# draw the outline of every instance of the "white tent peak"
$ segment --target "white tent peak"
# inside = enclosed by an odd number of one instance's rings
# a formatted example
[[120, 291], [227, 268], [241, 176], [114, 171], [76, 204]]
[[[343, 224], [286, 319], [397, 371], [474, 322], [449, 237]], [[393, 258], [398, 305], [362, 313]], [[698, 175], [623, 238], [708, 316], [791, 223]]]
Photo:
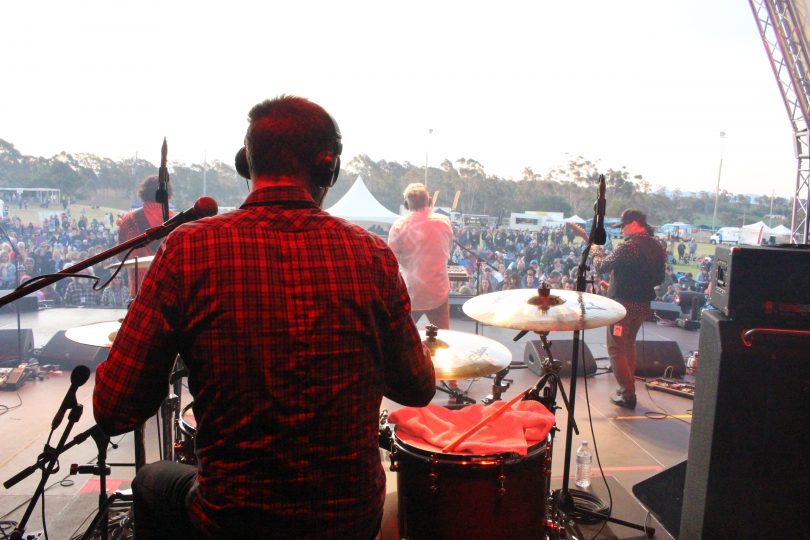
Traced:
[[582, 218], [575, 214], [575, 215], [569, 217], [564, 220], [565, 223], [571, 223], [582, 224], [586, 223], [586, 220], [582, 219]]
[[354, 223], [358, 222], [393, 223], [400, 217], [386, 208], [370, 193], [361, 176], [358, 176], [355, 182], [341, 199], [325, 211], [332, 215]]

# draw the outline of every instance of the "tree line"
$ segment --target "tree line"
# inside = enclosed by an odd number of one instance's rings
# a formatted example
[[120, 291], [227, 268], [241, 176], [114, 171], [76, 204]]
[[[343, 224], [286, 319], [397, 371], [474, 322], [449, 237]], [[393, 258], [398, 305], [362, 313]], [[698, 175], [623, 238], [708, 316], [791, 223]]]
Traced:
[[[684, 196], [676, 189], [669, 194], [662, 190], [652, 191], [650, 183], [639, 174], [633, 175], [624, 167], [601, 170], [591, 161], [579, 156], [561, 167], [540, 174], [527, 167], [517, 181], [489, 174], [483, 164], [471, 158], [443, 161], [437, 166], [427, 168], [409, 163], [373, 159], [366, 155], [359, 155], [345, 163], [337, 183], [327, 196], [324, 207], [330, 207], [345, 193], [360, 174], [371, 192], [387, 209], [398, 212], [404, 187], [413, 182], [427, 182], [430, 192], [439, 191], [437, 206], [451, 207], [456, 192], [460, 192], [457, 210], [466, 213], [499, 216], [507, 223], [511, 213], [535, 210], [561, 212], [567, 216], [576, 214], [586, 219], [592, 217], [600, 172], [605, 175], [607, 186], [607, 216], [617, 217], [627, 206], [644, 209], [654, 225], [681, 220], [696, 225], [710, 225], [714, 211], [715, 193], [702, 192], [694, 196]], [[11, 143], [0, 139], [0, 187], [41, 187], [61, 189], [64, 195], [86, 203], [114, 207], [137, 202], [137, 190], [143, 178], [158, 171], [157, 164], [135, 157], [118, 161], [93, 155], [60, 153], [50, 158], [22, 155]], [[245, 198], [247, 187], [230, 164], [214, 161], [203, 164], [170, 163], [174, 203], [179, 208], [186, 208], [204, 193], [217, 199], [219, 206], [238, 206]], [[723, 191], [719, 195], [716, 226], [736, 226], [760, 220], [776, 225], [790, 219], [791, 200], [764, 196], [753, 199]], [[784, 219], [768, 219], [769, 215], [781, 215]]]

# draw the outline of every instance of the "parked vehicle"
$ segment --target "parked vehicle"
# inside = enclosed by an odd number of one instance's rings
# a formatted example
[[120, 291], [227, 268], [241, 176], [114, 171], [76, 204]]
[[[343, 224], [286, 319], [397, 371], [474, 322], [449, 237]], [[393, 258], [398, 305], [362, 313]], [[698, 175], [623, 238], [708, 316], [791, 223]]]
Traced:
[[742, 230], [738, 227], [720, 227], [715, 234], [711, 235], [710, 240], [710, 244], [737, 244], [740, 239], [740, 231]]
[[690, 224], [679, 222], [672, 223], [669, 223], [659, 226], [656, 235], [660, 238], [667, 239], [689, 241], [692, 237], [692, 228]]

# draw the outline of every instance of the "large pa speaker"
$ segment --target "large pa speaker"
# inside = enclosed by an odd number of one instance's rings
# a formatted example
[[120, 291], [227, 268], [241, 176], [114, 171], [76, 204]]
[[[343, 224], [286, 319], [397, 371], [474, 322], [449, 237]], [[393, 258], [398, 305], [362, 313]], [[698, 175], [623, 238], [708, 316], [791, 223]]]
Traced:
[[65, 369], [71, 369], [80, 364], [85, 365], [92, 369], [106, 359], [109, 352], [109, 348], [82, 344], [73, 341], [65, 337], [65, 331], [59, 331], [54, 335], [40, 352], [39, 357], [39, 364], [56, 364]]
[[[20, 329], [18, 334], [18, 329], [0, 329], [0, 364], [18, 363], [29, 359], [34, 345], [34, 341], [32, 329]], [[22, 348], [22, 358], [20, 358], [20, 348]]]
[[803, 325], [774, 327], [773, 321], [761, 324], [731, 320], [715, 310], [704, 311], [699, 342], [700, 363], [696, 384], [680, 533], [682, 539], [705, 538], [806, 538], [807, 510], [807, 482], [810, 477], [810, 428], [810, 340]]
[[685, 372], [685, 363], [683, 355], [677, 342], [670, 340], [643, 340], [636, 342], [636, 366], [635, 375], [643, 377], [660, 377], [665, 375], [672, 376], [682, 376]]
[[[562, 361], [560, 372], [561, 375], [571, 375], [571, 360], [573, 352], [573, 339], [553, 339], [551, 346], [551, 351], [555, 359]], [[524, 361], [528, 368], [534, 373], [538, 375], [542, 375], [542, 367], [541, 362], [547, 356], [540, 340], [532, 340], [527, 343], [524, 353]], [[595, 373], [597, 368], [593, 355], [585, 342], [580, 340], [579, 347], [579, 351], [581, 358], [584, 351], [585, 368], [584, 372], [587, 376]], [[577, 373], [581, 375], [583, 371], [581, 365]]]

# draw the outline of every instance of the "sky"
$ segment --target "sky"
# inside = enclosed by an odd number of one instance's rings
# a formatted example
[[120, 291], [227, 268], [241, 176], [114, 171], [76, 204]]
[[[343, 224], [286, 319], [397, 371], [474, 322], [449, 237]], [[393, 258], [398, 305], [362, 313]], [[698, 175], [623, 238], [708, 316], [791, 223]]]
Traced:
[[343, 132], [345, 164], [355, 155], [435, 167], [445, 159], [473, 158], [484, 165], [488, 173], [518, 180], [526, 166], [541, 174], [582, 155], [603, 170], [624, 168], [659, 188], [714, 191], [720, 171], [720, 189], [736, 193], [792, 195], [797, 171], [791, 125], [748, 2], [741, 0], [622, 1], [413, 1], [400, 3], [363, 1], [231, 2], [187, 1], [9, 0], [0, 6], [0, 77], [0, 136], [26, 155], [52, 156], [62, 151], [91, 153], [115, 159], [137, 156], [157, 164], [164, 135], [169, 143], [169, 162], [198, 163], [211, 159], [230, 163], [244, 136], [247, 112], [256, 102], [282, 94], [300, 95], [318, 102], [335, 116]]

